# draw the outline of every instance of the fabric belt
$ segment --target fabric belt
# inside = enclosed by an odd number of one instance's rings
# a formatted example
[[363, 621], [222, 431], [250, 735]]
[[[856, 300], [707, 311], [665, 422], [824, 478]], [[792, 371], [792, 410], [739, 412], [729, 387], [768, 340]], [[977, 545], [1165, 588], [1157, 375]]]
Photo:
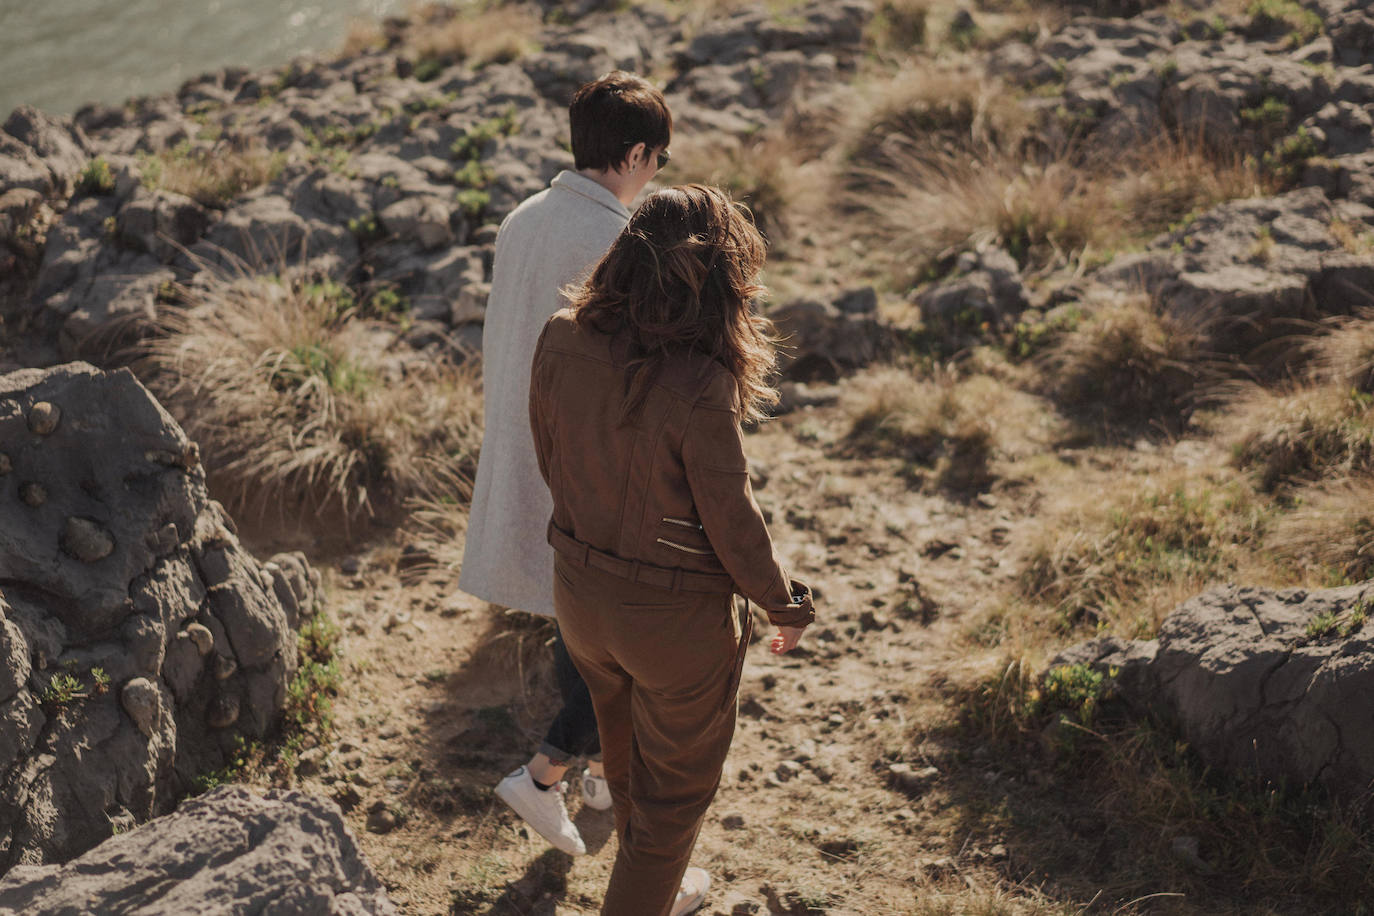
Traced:
[[637, 561], [630, 561], [592, 547], [559, 528], [550, 519], [547, 536], [548, 543], [564, 558], [575, 564], [600, 570], [628, 581], [674, 591], [705, 593], [731, 593], [735, 590], [734, 581], [728, 574], [692, 572], [677, 568], [661, 567]]

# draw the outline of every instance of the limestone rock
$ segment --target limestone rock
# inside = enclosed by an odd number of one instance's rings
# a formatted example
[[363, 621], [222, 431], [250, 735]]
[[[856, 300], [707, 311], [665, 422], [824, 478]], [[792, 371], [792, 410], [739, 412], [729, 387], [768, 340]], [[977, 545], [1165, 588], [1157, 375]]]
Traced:
[[310, 913], [325, 916], [391, 916], [397, 912], [332, 802], [297, 792], [270, 791], [261, 798], [243, 787], [225, 787], [182, 805], [175, 813], [110, 839], [65, 866], [22, 867], [0, 882], [0, 910], [42, 916], [75, 913], [135, 912], [149, 916], [225, 913]]
[[1304, 188], [1276, 197], [1234, 201], [1214, 208], [1182, 228], [1154, 240], [1144, 254], [1119, 257], [1096, 274], [1096, 280], [1116, 289], [1145, 289], [1177, 316], [1192, 318], [1205, 327], [1214, 351], [1246, 355], [1274, 337], [1290, 334], [1297, 323], [1335, 314], [1348, 314], [1368, 304], [1368, 289], [1374, 289], [1374, 257], [1346, 251], [1331, 229], [1333, 222], [1374, 226], [1374, 210], [1352, 202], [1332, 202], [1319, 188]]
[[1100, 670], [1116, 670], [1120, 693], [1133, 707], [1161, 712], [1175, 721], [1192, 747], [1212, 766], [1292, 786], [1319, 785], [1349, 799], [1363, 798], [1374, 775], [1374, 732], [1369, 727], [1369, 697], [1374, 687], [1374, 632], [1357, 611], [1374, 599], [1374, 586], [1367, 584], [1333, 589], [1276, 591], [1234, 586], [1219, 587], [1187, 601], [1166, 618], [1155, 641], [1096, 640], [1077, 646], [1055, 659], [1050, 665], [1084, 663]]
[[242, 550], [222, 509], [209, 499], [195, 445], [127, 370], [106, 373], [79, 363], [0, 375], [0, 440], [6, 443], [8, 498], [0, 499], [0, 734], [0, 873], [13, 866], [66, 860], [109, 836], [114, 823], [137, 823], [170, 810], [197, 774], [223, 766], [237, 739], [263, 737], [281, 708], [296, 661], [296, 622], [317, 607], [318, 577], [299, 554], [282, 555], [261, 566]]
[[785, 373], [795, 380], [833, 380], [841, 374], [871, 363], [891, 345], [892, 331], [877, 318], [862, 314], [846, 314], [831, 304], [809, 300], [798, 300], [784, 304], [769, 312], [768, 317], [774, 321], [785, 342], [779, 361]]

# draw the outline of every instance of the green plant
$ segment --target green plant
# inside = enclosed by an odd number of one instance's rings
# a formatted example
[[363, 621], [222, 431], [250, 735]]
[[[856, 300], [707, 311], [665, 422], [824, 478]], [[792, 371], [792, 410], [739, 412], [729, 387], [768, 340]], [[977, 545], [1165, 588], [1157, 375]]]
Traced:
[[1288, 31], [1290, 46], [1297, 47], [1309, 43], [1321, 33], [1323, 23], [1319, 15], [1303, 6], [1295, 0], [1252, 0], [1246, 11], [1251, 20], [1251, 28], [1261, 31], [1281, 29]]
[[422, 82], [432, 81], [440, 75], [444, 68], [443, 62], [435, 57], [424, 57], [416, 62], [412, 75], [415, 79]]
[[451, 157], [457, 160], [477, 160], [481, 158], [488, 143], [501, 138], [514, 135], [518, 130], [515, 107], [510, 106], [500, 115], [478, 122], [471, 127], [451, 145], [450, 152]]
[[40, 701], [47, 706], [63, 707], [79, 699], [85, 699], [90, 695], [85, 692], [83, 684], [75, 677], [69, 673], [63, 672], [55, 675], [49, 682], [48, 686], [40, 696]]
[[348, 222], [347, 226], [350, 232], [356, 237], [360, 244], [367, 244], [386, 238], [386, 233], [375, 213], [369, 213], [363, 216], [351, 218]]
[[479, 221], [484, 211], [490, 203], [490, 193], [485, 190], [474, 188], [463, 188], [456, 193], [456, 200], [460, 209], [468, 220], [475, 223]]
[[79, 174], [76, 183], [76, 188], [79, 192], [91, 194], [106, 195], [113, 193], [115, 189], [115, 178], [108, 162], [102, 157], [96, 157], [88, 162]]
[[1269, 142], [1285, 133], [1291, 119], [1291, 108], [1286, 102], [1274, 96], [1265, 96], [1257, 105], [1241, 109], [1239, 113], [1242, 122], [1249, 128], [1259, 134], [1262, 142]]
[[102, 694], [108, 691], [110, 684], [110, 678], [103, 668], [99, 667], [94, 667], [90, 669], [90, 675], [94, 684], [94, 690], [97, 695]]
[[1315, 616], [1307, 624], [1305, 628], [1305, 634], [1308, 639], [1317, 640], [1338, 632], [1339, 611], [1332, 610]]
[[1275, 180], [1282, 188], [1295, 184], [1308, 160], [1318, 156], [1319, 150], [1316, 140], [1305, 127], [1299, 127], [1294, 133], [1277, 141], [1271, 149], [1263, 154], [1260, 161], [1263, 170]]
[[376, 317], [385, 319], [400, 318], [409, 312], [410, 305], [406, 297], [394, 289], [386, 287], [375, 290], [368, 299], [367, 312]]
[[453, 181], [461, 187], [477, 189], [485, 188], [493, 180], [494, 172], [490, 166], [477, 159], [469, 159], [453, 173]]

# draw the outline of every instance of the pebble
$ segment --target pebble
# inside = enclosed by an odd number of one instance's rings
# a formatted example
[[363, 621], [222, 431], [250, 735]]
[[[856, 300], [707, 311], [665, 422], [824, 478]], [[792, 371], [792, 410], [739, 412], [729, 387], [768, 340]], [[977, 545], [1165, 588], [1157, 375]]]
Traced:
[[240, 713], [240, 702], [237, 696], [230, 694], [225, 694], [217, 697], [210, 705], [207, 716], [207, 722], [213, 728], [225, 728], [236, 723]]
[[940, 771], [935, 767], [931, 766], [915, 770], [909, 763], [893, 763], [887, 769], [894, 785], [906, 792], [916, 792], [924, 789], [940, 776]]
[[12, 469], [12, 462], [10, 458], [7, 454], [0, 452], [0, 476], [9, 474]]
[[730, 813], [722, 817], [720, 822], [722, 827], [727, 830], [736, 830], [743, 829], [746, 823], [745, 819], [740, 813]]
[[29, 482], [21, 485], [19, 489], [19, 494], [22, 501], [31, 507], [39, 507], [47, 501], [48, 495], [46, 488], [41, 484], [34, 482]]
[[56, 405], [45, 401], [41, 401], [34, 404], [28, 415], [28, 428], [36, 434], [45, 436], [51, 434], [57, 427], [61, 418], [61, 409]]
[[367, 824], [367, 828], [374, 833], [387, 833], [399, 826], [401, 822], [394, 812], [388, 807], [386, 801], [377, 801], [369, 809]]
[[774, 772], [780, 782], [788, 782], [801, 774], [804, 770], [803, 765], [794, 760], [784, 760], [778, 764]]
[[85, 563], [94, 563], [109, 556], [114, 551], [115, 541], [111, 534], [94, 521], [78, 517], [69, 517], [66, 521], [61, 539], [61, 545], [66, 552]]

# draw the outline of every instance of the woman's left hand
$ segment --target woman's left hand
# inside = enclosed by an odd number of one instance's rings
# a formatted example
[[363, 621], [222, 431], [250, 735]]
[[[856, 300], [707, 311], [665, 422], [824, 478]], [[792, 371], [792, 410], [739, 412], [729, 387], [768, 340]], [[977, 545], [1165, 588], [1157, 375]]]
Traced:
[[774, 654], [784, 654], [797, 646], [805, 629], [803, 628], [780, 626], [770, 644], [770, 652]]

